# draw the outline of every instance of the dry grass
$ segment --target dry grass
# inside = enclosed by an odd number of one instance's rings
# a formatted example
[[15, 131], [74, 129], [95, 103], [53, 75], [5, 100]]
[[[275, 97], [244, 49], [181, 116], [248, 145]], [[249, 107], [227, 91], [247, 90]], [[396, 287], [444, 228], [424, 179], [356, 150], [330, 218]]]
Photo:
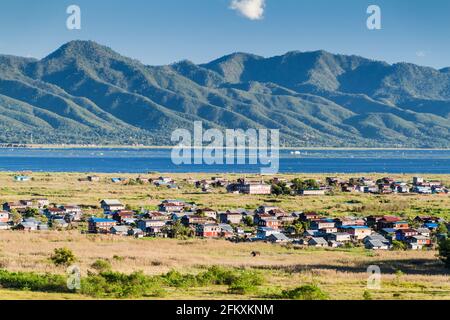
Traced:
[[[383, 272], [383, 283], [382, 290], [372, 292], [373, 297], [381, 299], [393, 299], [395, 294], [401, 294], [397, 299], [450, 299], [450, 278], [436, 257], [436, 252], [430, 251], [386, 252], [369, 252], [362, 249], [353, 249], [348, 251], [309, 249], [303, 249], [260, 243], [247, 243], [235, 244], [221, 240], [194, 240], [184, 241], [167, 239], [143, 240], [105, 236], [92, 236], [82, 235], [76, 232], [22, 232], [2, 231], [0, 235], [0, 266], [11, 271], [24, 271], [64, 273], [64, 268], [54, 267], [48, 259], [55, 248], [64, 247], [70, 248], [78, 258], [77, 264], [85, 275], [95, 260], [106, 259], [111, 262], [114, 270], [127, 273], [141, 270], [150, 275], [160, 275], [172, 269], [187, 273], [196, 273], [208, 266], [217, 265], [260, 269], [265, 274], [268, 281], [258, 294], [246, 297], [250, 299], [263, 297], [274, 291], [293, 287], [308, 283], [316, 283], [334, 299], [361, 299], [366, 287], [367, 276], [366, 271], [368, 265], [380, 265]], [[173, 299], [181, 298], [198, 299], [207, 297], [217, 299], [233, 299], [237, 296], [228, 294], [225, 287], [212, 287], [208, 288], [178, 289], [167, 296]], [[252, 258], [249, 253], [254, 250], [262, 252], [260, 257]], [[395, 270], [401, 270], [405, 274], [399, 278], [395, 275]], [[46, 298], [53, 299], [53, 294]], [[0, 297], [4, 296], [0, 290]]]

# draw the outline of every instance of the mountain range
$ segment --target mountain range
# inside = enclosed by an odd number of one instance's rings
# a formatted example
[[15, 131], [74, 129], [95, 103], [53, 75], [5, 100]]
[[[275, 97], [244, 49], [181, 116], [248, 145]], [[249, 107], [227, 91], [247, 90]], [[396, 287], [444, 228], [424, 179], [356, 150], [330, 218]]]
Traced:
[[263, 128], [280, 129], [282, 145], [296, 147], [393, 147], [450, 148], [450, 67], [441, 70], [405, 63], [390, 64], [355, 56], [337, 55], [325, 51], [303, 52], [296, 51], [269, 58], [243, 53], [234, 53], [205, 64], [195, 64], [187, 60], [164, 66], [148, 66], [91, 41], [72, 41], [41, 60], [4, 55], [0, 55], [0, 143], [81, 144], [124, 144], [169, 145], [172, 131], [178, 128], [192, 129], [194, 121], [202, 121], [205, 128], [234, 129]]

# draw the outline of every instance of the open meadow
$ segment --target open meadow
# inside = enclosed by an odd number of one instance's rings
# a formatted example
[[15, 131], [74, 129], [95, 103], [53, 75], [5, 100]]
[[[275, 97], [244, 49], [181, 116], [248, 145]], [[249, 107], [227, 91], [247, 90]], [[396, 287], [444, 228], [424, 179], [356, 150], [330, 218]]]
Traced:
[[[226, 286], [214, 286], [183, 288], [167, 288], [167, 294], [162, 298], [179, 299], [249, 299], [268, 298], [273, 293], [307, 284], [316, 284], [332, 299], [362, 299], [366, 288], [368, 276], [366, 270], [369, 265], [380, 265], [382, 272], [381, 289], [370, 291], [373, 299], [450, 299], [450, 277], [437, 258], [435, 251], [371, 252], [360, 248], [350, 249], [301, 249], [290, 246], [275, 245], [262, 243], [242, 243], [236, 244], [222, 240], [209, 240], [135, 239], [93, 235], [82, 235], [75, 231], [67, 232], [57, 232], [27, 233], [4, 231], [0, 233], [0, 266], [10, 271], [21, 271], [42, 273], [65, 274], [66, 268], [53, 266], [49, 258], [55, 248], [66, 247], [72, 250], [77, 258], [77, 263], [84, 276], [98, 258], [109, 261], [114, 271], [126, 273], [141, 271], [149, 275], [162, 275], [174, 269], [184, 274], [196, 274], [213, 265], [259, 270], [265, 280], [264, 284], [255, 292], [243, 295], [229, 294]], [[14, 298], [74, 299], [89, 298], [81, 295], [53, 294], [0, 290], [0, 299]], [[252, 258], [250, 253], [255, 250], [261, 252], [260, 256]]]
[[[197, 239], [185, 240], [145, 238], [141, 239], [104, 235], [91, 235], [81, 234], [80, 230], [41, 232], [0, 231], [0, 268], [12, 272], [31, 272], [66, 275], [66, 268], [56, 266], [49, 260], [55, 248], [69, 248], [75, 255], [77, 264], [83, 277], [94, 271], [92, 265], [99, 259], [109, 262], [113, 271], [129, 274], [138, 271], [150, 276], [159, 276], [175, 270], [183, 274], [196, 275], [214, 266], [256, 271], [264, 279], [254, 291], [241, 293], [231, 292], [227, 286], [222, 284], [190, 286], [178, 286], [162, 285], [165, 292], [150, 298], [155, 299], [269, 299], [279, 297], [281, 291], [311, 284], [316, 285], [331, 299], [361, 299], [369, 297], [373, 299], [450, 299], [450, 275], [438, 258], [435, 250], [405, 251], [369, 251], [362, 248], [336, 249], [303, 248], [299, 246], [262, 243], [233, 243], [223, 240], [209, 240]], [[163, 199], [181, 199], [220, 211], [239, 208], [254, 209], [263, 204], [278, 206], [287, 211], [318, 211], [327, 216], [390, 214], [413, 217], [419, 214], [437, 215], [450, 221], [450, 197], [446, 195], [379, 195], [340, 193], [318, 197], [266, 196], [227, 194], [224, 188], [214, 189], [212, 193], [204, 193], [182, 179], [210, 179], [211, 175], [193, 174], [170, 174], [178, 183], [180, 189], [170, 189], [148, 185], [132, 185], [112, 183], [111, 177], [138, 178], [137, 174], [97, 175], [101, 178], [99, 182], [78, 181], [86, 174], [66, 173], [32, 173], [33, 180], [28, 182], [14, 182], [12, 173], [0, 173], [0, 202], [44, 197], [56, 204], [74, 204], [82, 206], [86, 214], [100, 214], [99, 202], [103, 199], [119, 199], [133, 209], [145, 208], [154, 209]], [[0, 288], [0, 299], [89, 299], [89, 295], [70, 293], [49, 293]], [[379, 265], [382, 272], [381, 289], [367, 291], [367, 267], [371, 265]], [[326, 175], [285, 175], [281, 178], [313, 178], [325, 180]], [[442, 180], [446, 185], [450, 185], [450, 176], [434, 175], [426, 178]], [[403, 180], [411, 180], [412, 176], [392, 175]], [[223, 175], [232, 181], [241, 175]], [[367, 174], [366, 176], [381, 178], [382, 174]], [[253, 251], [261, 252], [259, 256], [251, 257]], [[156, 178], [159, 174], [145, 175]], [[338, 175], [345, 178], [349, 175]]]

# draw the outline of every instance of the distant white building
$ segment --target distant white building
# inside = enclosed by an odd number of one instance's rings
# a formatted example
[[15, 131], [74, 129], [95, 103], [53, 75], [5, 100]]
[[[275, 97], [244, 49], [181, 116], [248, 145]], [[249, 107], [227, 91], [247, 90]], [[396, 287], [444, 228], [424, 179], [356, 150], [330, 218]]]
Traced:
[[123, 210], [125, 209], [125, 207], [119, 200], [113, 199], [106, 199], [101, 201], [101, 208], [106, 212], [113, 212]]

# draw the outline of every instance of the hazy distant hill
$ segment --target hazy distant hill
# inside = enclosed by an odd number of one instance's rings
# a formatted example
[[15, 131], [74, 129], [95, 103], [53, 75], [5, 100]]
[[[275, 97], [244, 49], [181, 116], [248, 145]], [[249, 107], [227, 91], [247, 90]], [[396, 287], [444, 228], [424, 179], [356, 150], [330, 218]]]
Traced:
[[308, 52], [290, 52], [282, 56], [267, 58], [238, 52], [200, 66], [186, 60], [169, 66], [148, 66], [119, 54], [94, 42], [74, 41], [63, 46], [42, 60], [38, 60], [0, 55], [0, 142], [12, 142], [29, 143], [32, 135], [34, 143], [102, 143], [127, 144], [136, 143], [160, 145], [169, 144], [172, 130], [179, 128], [191, 128], [194, 120], [202, 120], [207, 127], [230, 128], [276, 128], [281, 130], [284, 144], [294, 146], [424, 147], [450, 147], [450, 69], [437, 70], [404, 63], [392, 65], [355, 56], [335, 55], [324, 51]]

